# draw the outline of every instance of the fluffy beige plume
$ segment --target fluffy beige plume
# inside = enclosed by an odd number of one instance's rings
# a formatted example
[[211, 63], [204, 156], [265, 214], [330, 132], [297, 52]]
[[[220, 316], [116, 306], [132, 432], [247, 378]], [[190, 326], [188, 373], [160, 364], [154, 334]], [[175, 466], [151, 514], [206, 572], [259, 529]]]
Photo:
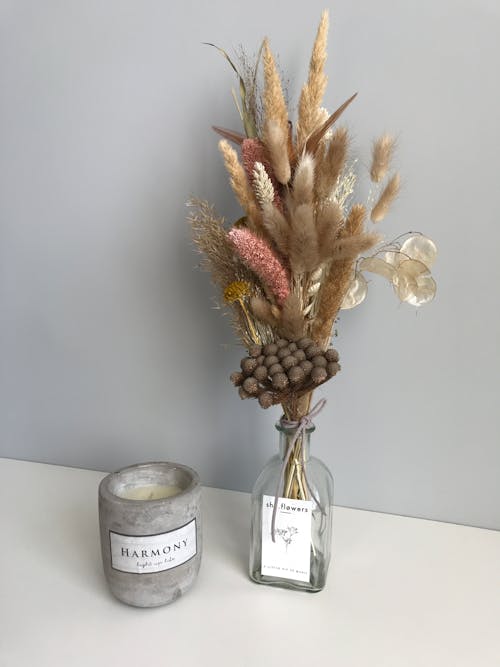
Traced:
[[377, 183], [383, 179], [389, 170], [395, 147], [395, 138], [388, 134], [381, 135], [381, 137], [374, 141], [372, 152], [372, 163], [370, 172], [371, 180]]
[[335, 130], [327, 148], [323, 151], [322, 156], [321, 163], [317, 171], [316, 186], [316, 195], [317, 199], [323, 199], [331, 196], [345, 165], [347, 156], [349, 139], [347, 129], [345, 128], [339, 128]]
[[314, 158], [309, 154], [307, 153], [303, 155], [298, 164], [294, 175], [292, 192], [294, 201], [296, 205], [305, 204], [311, 204], [313, 200], [314, 190]]
[[377, 202], [371, 212], [371, 220], [376, 223], [381, 221], [387, 214], [391, 205], [399, 193], [400, 189], [400, 177], [397, 172], [389, 181], [382, 192]]
[[253, 296], [250, 301], [250, 308], [255, 318], [272, 327], [276, 326], [278, 322], [278, 317], [275, 315], [279, 315], [279, 311], [276, 313], [271, 303], [263, 297]]
[[310, 61], [308, 79], [302, 90], [299, 102], [297, 129], [297, 142], [299, 149], [303, 146], [308, 137], [317, 127], [321, 118], [321, 105], [327, 82], [327, 78], [324, 72], [324, 65], [327, 57], [326, 50], [329, 20], [327, 11], [324, 11], [319, 25]]
[[363, 233], [358, 235], [343, 238], [336, 241], [331, 249], [331, 258], [333, 262], [347, 259], [356, 259], [360, 253], [365, 252], [380, 242], [382, 237], [378, 234], [374, 233]]
[[248, 181], [245, 170], [239, 161], [236, 151], [232, 148], [226, 139], [219, 141], [219, 149], [224, 159], [225, 166], [230, 178], [230, 183], [236, 197], [241, 206], [247, 215], [250, 226], [257, 230], [262, 230], [262, 218], [255, 199], [254, 193]]
[[259, 162], [255, 162], [252, 175], [253, 175], [253, 187], [256, 199], [262, 207], [267, 203], [271, 203], [274, 201], [275, 193], [272, 182], [263, 164]]
[[263, 100], [264, 113], [265, 120], [273, 120], [277, 122], [282, 130], [285, 136], [288, 130], [288, 113], [278, 70], [267, 39], [265, 39], [263, 46], [264, 81]]
[[365, 206], [361, 204], [355, 204], [351, 209], [347, 217], [344, 230], [342, 232], [342, 236], [347, 237], [362, 233], [367, 212]]
[[312, 206], [307, 204], [301, 204], [294, 209], [291, 219], [291, 228], [289, 240], [289, 258], [291, 267], [294, 273], [299, 273], [310, 272], [317, 268], [320, 262], [319, 258], [317, 234], [314, 222], [314, 214]]
[[[332, 262], [327, 275], [319, 292], [317, 314], [312, 329], [312, 337], [321, 344], [325, 345], [329, 342], [334, 322], [352, 278], [353, 272], [353, 258]], [[362, 234], [367, 211], [362, 204], [356, 204], [351, 210], [341, 231], [341, 238], [347, 238]]]
[[263, 207], [263, 218], [264, 226], [270, 237], [275, 243], [278, 249], [282, 255], [287, 256], [289, 247], [290, 225], [282, 213], [271, 203], [265, 203]]
[[287, 184], [291, 176], [291, 171], [288, 148], [288, 131], [284, 131], [277, 120], [269, 119], [264, 123], [263, 136], [263, 141], [268, 150], [274, 174], [278, 182], [282, 184]]
[[321, 260], [325, 261], [330, 258], [333, 246], [337, 238], [344, 220], [343, 217], [343, 212], [339, 204], [333, 200], [329, 200], [317, 212], [316, 222], [318, 241], [318, 247]]
[[278, 327], [280, 335], [290, 340], [296, 340], [302, 337], [305, 332], [305, 320], [301, 308], [299, 298], [292, 292], [287, 298], [283, 304], [279, 326]]

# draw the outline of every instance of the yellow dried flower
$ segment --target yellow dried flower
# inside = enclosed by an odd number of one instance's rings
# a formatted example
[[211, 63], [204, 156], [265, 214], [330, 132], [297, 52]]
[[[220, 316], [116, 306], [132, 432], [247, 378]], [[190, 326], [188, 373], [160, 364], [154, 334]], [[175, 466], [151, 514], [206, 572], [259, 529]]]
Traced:
[[250, 295], [250, 284], [245, 281], [233, 281], [225, 288], [224, 293], [224, 299], [229, 303], [233, 303], [236, 301], [240, 301], [246, 296]]

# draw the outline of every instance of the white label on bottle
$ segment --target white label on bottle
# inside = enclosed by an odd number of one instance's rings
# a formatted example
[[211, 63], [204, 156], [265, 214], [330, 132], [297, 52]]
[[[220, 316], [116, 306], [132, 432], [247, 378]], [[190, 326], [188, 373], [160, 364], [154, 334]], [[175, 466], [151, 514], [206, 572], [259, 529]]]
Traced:
[[264, 495], [262, 510], [262, 557], [261, 574], [307, 582], [310, 578], [311, 524], [312, 510], [312, 501], [297, 500], [279, 497], [275, 525], [275, 542], [272, 541], [271, 530], [273, 509], [275, 500], [273, 496]]
[[161, 534], [141, 536], [131, 536], [109, 531], [111, 550], [111, 562], [112, 568], [123, 572], [140, 574], [160, 572], [174, 568], [186, 562], [195, 556], [197, 552], [196, 529], [196, 518], [190, 522], [177, 529]]

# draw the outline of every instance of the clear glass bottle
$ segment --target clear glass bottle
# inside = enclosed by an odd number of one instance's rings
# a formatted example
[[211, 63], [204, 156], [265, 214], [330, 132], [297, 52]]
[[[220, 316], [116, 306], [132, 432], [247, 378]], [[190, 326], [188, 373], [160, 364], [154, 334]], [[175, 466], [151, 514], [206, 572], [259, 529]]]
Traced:
[[[279, 421], [276, 425], [279, 435], [279, 453], [270, 459], [256, 481], [252, 494], [251, 509], [251, 532], [249, 573], [252, 580], [259, 583], [312, 592], [320, 591], [325, 587], [331, 552], [333, 496], [333, 478], [323, 462], [309, 454], [311, 433], [316, 429], [313, 424], [299, 434], [293, 447], [288, 463], [283, 472], [284, 460], [298, 429], [285, 426]], [[272, 514], [278, 487], [280, 487], [275, 520], [274, 541], [272, 537]]]

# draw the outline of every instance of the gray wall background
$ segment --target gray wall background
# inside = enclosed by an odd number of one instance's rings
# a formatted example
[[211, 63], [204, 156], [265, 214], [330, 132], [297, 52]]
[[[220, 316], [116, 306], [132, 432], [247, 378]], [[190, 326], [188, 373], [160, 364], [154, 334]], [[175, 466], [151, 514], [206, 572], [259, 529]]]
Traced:
[[[279, 415], [239, 400], [226, 378], [242, 356], [227, 321], [212, 306], [213, 291], [190, 245], [184, 201], [193, 193], [210, 200], [231, 220], [238, 214], [209, 125], [240, 127], [229, 93], [235, 79], [220, 55], [200, 42], [211, 41], [231, 49], [242, 43], [251, 54], [267, 32], [289, 78], [290, 98], [297, 101], [323, 3], [252, 2], [252, 8], [226, 0], [169, 2], [118, 0], [3, 2], [0, 7], [0, 228], [0, 455], [105, 470], [148, 459], [180, 460], [197, 468], [206, 484], [247, 491], [277, 444], [272, 425]], [[441, 252], [434, 270], [439, 291], [435, 302], [418, 312], [400, 305], [388, 285], [375, 277], [365, 305], [342, 315], [337, 343], [344, 371], [317, 394], [328, 398], [328, 407], [317, 420], [314, 449], [335, 474], [337, 504], [500, 529], [499, 372], [500, 318], [498, 304], [500, 229], [498, 211], [500, 7], [497, 0], [422, 0], [415, 2], [340, 0], [332, 5], [326, 104], [331, 110], [356, 90], [360, 95], [346, 116], [361, 163], [368, 163], [370, 140], [384, 129], [399, 135], [398, 163], [404, 178], [404, 191], [383, 230], [388, 239], [415, 228], [435, 238]]]

